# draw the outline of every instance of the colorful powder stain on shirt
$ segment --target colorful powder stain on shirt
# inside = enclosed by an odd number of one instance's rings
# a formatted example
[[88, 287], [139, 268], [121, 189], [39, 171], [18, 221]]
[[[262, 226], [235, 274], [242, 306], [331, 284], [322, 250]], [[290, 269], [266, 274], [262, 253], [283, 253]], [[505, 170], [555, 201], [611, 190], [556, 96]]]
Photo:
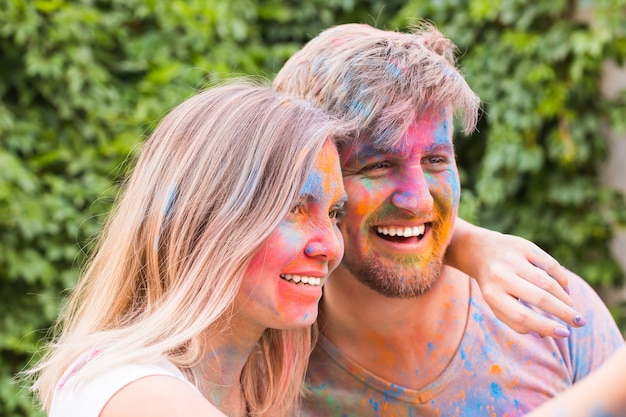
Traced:
[[[431, 417], [439, 416], [454, 417], [520, 417], [569, 387], [594, 369], [624, 344], [624, 339], [607, 309], [594, 291], [582, 280], [570, 281], [572, 299], [577, 306], [584, 306], [581, 312], [585, 317], [595, 317], [589, 326], [572, 330], [572, 335], [567, 339], [541, 338], [518, 334], [497, 319], [482, 297], [476, 283], [472, 281], [468, 323], [465, 334], [455, 356], [445, 370], [428, 385], [418, 391], [400, 387], [369, 372], [342, 354], [335, 346], [322, 336], [309, 362], [308, 384], [311, 394], [306, 397], [304, 416], [404, 417], [413, 415]], [[597, 417], [609, 417], [598, 410]]]

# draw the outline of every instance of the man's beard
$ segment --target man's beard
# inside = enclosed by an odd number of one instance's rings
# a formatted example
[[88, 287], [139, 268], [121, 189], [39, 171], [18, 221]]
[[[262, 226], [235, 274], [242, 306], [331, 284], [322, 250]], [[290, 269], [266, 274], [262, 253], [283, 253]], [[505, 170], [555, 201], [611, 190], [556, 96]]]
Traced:
[[[429, 291], [442, 273], [445, 253], [450, 241], [456, 212], [443, 216], [444, 209], [436, 210], [436, 214], [431, 222], [434, 244], [431, 252], [417, 254], [410, 256], [379, 256], [375, 253], [371, 253], [360, 259], [351, 259], [351, 253], [349, 249], [346, 250], [341, 264], [361, 283], [381, 295], [391, 298], [413, 298], [421, 295]], [[401, 219], [401, 214], [380, 211], [372, 215], [369, 220], [369, 224], [382, 224]]]
[[430, 262], [425, 266], [419, 265], [420, 256], [410, 257], [402, 257], [395, 260], [396, 267], [382, 264], [381, 260], [371, 255], [359, 262], [354, 263], [344, 260], [343, 264], [354, 277], [360, 282], [381, 295], [391, 298], [412, 298], [426, 293], [433, 285], [440, 275], [443, 267], [443, 256], [433, 256]]

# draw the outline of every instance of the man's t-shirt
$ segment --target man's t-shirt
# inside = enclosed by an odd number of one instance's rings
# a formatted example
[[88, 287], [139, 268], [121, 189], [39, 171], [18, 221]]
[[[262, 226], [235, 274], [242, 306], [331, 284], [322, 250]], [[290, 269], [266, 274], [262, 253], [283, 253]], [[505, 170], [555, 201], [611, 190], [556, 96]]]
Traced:
[[515, 417], [523, 415], [564, 390], [596, 368], [624, 343], [624, 339], [605, 305], [589, 285], [582, 280], [570, 281], [570, 292], [577, 308], [588, 321], [584, 328], [570, 328], [571, 335], [564, 339], [518, 334], [496, 318], [484, 300], [475, 281], [471, 280], [469, 314], [465, 334], [455, 355], [447, 367], [433, 382], [419, 390], [408, 389], [379, 378], [346, 357], [327, 339], [321, 336], [309, 362], [308, 381], [309, 394], [306, 398], [303, 415], [331, 417], [336, 416], [438, 416]]

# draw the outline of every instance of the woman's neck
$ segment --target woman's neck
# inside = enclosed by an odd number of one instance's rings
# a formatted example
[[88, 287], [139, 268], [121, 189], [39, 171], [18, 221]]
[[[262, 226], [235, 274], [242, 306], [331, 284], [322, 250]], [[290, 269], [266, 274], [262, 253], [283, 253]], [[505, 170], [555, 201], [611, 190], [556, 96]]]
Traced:
[[226, 327], [216, 331], [209, 328], [204, 335], [206, 350], [203, 360], [195, 366], [193, 370], [198, 379], [197, 385], [202, 394], [228, 416], [244, 416], [248, 413], [241, 383], [242, 370], [250, 355], [254, 350], [262, 334], [265, 329], [251, 329], [243, 323], [234, 323], [236, 319], [232, 318]]

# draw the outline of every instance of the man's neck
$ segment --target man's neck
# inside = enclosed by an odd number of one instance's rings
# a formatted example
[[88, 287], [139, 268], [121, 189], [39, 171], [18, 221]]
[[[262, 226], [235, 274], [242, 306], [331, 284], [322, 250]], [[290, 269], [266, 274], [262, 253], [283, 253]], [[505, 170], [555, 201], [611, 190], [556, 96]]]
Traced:
[[350, 359], [377, 376], [407, 388], [420, 389], [432, 382], [445, 368], [453, 357], [462, 339], [467, 319], [469, 303], [469, 277], [456, 270], [446, 267], [437, 281], [428, 292], [418, 297], [406, 299], [384, 297], [360, 283], [345, 268], [339, 267], [326, 284], [320, 310], [320, 328], [323, 334]]

